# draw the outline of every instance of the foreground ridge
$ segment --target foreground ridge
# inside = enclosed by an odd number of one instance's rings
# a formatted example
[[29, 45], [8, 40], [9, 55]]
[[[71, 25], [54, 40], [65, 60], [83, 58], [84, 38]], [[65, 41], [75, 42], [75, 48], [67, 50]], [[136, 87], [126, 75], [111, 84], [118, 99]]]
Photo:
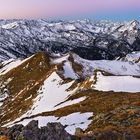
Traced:
[[[62, 56], [55, 55], [51, 55], [45, 52], [40, 52], [24, 60], [18, 59], [14, 59], [3, 62], [0, 71], [0, 88], [1, 92], [0, 97], [0, 109], [2, 110], [0, 113], [0, 123], [2, 127], [1, 130], [13, 127], [19, 125], [25, 126], [33, 120], [37, 120], [39, 128], [46, 126], [46, 124], [50, 122], [55, 123], [61, 123], [64, 127], [68, 134], [75, 135], [78, 133], [78, 137], [92, 136], [94, 138], [98, 138], [99, 134], [103, 137], [117, 137], [118, 139], [123, 136], [133, 139], [139, 139], [139, 128], [140, 104], [139, 100], [140, 96], [139, 81], [139, 52], [134, 52], [117, 60], [86, 60], [73, 53], [69, 53]], [[129, 70], [133, 67], [133, 71]]]

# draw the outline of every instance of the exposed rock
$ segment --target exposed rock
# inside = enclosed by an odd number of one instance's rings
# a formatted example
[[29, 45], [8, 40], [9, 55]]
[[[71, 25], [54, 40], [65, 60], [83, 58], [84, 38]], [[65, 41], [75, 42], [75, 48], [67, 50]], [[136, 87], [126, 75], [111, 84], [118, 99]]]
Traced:
[[132, 135], [125, 133], [123, 135], [116, 132], [110, 131], [100, 134], [99, 138], [98, 136], [96, 140], [136, 140]]
[[64, 127], [59, 123], [47, 123], [49, 124], [45, 127], [42, 127], [41, 130], [41, 135], [40, 140], [45, 140], [43, 139], [52, 140], [57, 140], [59, 138], [61, 140], [71, 140], [72, 138], [72, 136], [65, 131], [65, 127]]
[[9, 128], [5, 131], [1, 132], [1, 135], [2, 133], [3, 137], [7, 137], [6, 136], [11, 140], [59, 140], [57, 139], [62, 140], [71, 140], [75, 138], [75, 137], [67, 133], [64, 126], [63, 126], [59, 123], [48, 123], [47, 126], [45, 126], [41, 128], [38, 127], [38, 121], [32, 120], [29, 124], [24, 127], [23, 125], [17, 125], [13, 126], [10, 128]]
[[79, 137], [83, 135], [84, 135], [84, 131], [80, 128], [76, 128], [75, 133], [75, 135]]
[[29, 140], [39, 140], [40, 136], [40, 129], [38, 127], [38, 121], [32, 120], [34, 121], [31, 121], [28, 125], [24, 127], [22, 132], [23, 134], [24, 139]]
[[5, 135], [9, 137], [10, 140], [18, 139], [16, 138], [20, 135], [21, 131], [22, 133], [23, 125], [16, 125], [12, 126], [12, 127], [7, 129], [4, 133]]

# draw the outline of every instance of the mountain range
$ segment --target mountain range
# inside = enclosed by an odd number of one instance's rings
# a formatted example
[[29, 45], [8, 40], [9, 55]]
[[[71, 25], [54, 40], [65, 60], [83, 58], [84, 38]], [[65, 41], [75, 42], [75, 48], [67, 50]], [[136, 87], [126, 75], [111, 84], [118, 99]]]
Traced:
[[[140, 87], [140, 23], [135, 20], [128, 22], [94, 21], [87, 20], [50, 22], [43, 20], [1, 20], [0, 23], [0, 127], [1, 125], [0, 131], [13, 127], [13, 126], [21, 124], [25, 126], [33, 120], [38, 120], [38, 127], [40, 128], [45, 126], [49, 123], [61, 123], [69, 134], [73, 135], [77, 135], [79, 139], [83, 139], [85, 137], [89, 137], [86, 139], [109, 140], [107, 139], [116, 140], [140, 139]], [[76, 134], [80, 128], [80, 134]], [[12, 139], [16, 139], [15, 138], [12, 134]], [[39, 138], [35, 140], [44, 140]]]
[[0, 20], [0, 36], [1, 34], [0, 41], [0, 60], [3, 60], [13, 58], [19, 58], [17, 57], [25, 58], [39, 51], [47, 51], [50, 53], [58, 53], [64, 54], [70, 51], [72, 51], [76, 53], [82, 57], [93, 60], [107, 59], [111, 60], [117, 57], [124, 56], [128, 53], [135, 51], [140, 51], [139, 45], [140, 39], [140, 27], [139, 22], [134, 20], [129, 22], [116, 23], [107, 21], [100, 21], [92, 22], [88, 20], [70, 21], [48, 22], [45, 20]]

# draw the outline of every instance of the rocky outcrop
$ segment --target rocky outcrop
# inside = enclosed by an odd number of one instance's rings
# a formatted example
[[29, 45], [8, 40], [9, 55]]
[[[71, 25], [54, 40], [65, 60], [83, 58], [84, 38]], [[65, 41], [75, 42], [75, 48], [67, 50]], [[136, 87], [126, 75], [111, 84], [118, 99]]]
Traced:
[[47, 126], [46, 126], [39, 128], [38, 125], [38, 121], [32, 120], [29, 124], [24, 127], [23, 125], [15, 125], [10, 128], [6, 128], [0, 129], [0, 140], [136, 140], [135, 137], [127, 132], [121, 133], [118, 132], [113, 130], [106, 130], [101, 132], [95, 133], [94, 134], [94, 129], [93, 131], [85, 132], [82, 129], [78, 128], [76, 129], [75, 136], [67, 133], [64, 126], [63, 126], [59, 123], [48, 123]]
[[10, 128], [7, 129], [2, 131], [1, 129], [1, 135], [6, 136], [11, 140], [59, 140], [57, 139], [62, 140], [70, 140], [74, 139], [74, 136], [71, 135], [67, 133], [64, 126], [63, 126], [59, 123], [48, 123], [47, 126], [45, 126], [41, 128], [38, 127], [38, 121], [32, 120], [29, 124], [24, 127], [23, 125], [15, 125]]

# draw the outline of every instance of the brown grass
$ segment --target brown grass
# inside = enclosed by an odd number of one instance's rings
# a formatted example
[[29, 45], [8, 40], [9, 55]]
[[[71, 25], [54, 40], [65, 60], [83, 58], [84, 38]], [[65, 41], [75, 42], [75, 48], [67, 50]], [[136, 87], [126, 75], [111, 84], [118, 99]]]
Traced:
[[[23, 64], [7, 73], [3, 78], [4, 81], [10, 77], [14, 77], [13, 78], [8, 85], [8, 89], [10, 92], [10, 97], [5, 103], [3, 110], [5, 111], [5, 115], [1, 116], [0, 116], [2, 123], [2, 124], [8, 121], [6, 120], [10, 120], [9, 121], [13, 120], [19, 116], [23, 114], [32, 106], [33, 100], [37, 95], [37, 91], [43, 83], [46, 78], [54, 71], [55, 67], [55, 65], [50, 65], [49, 60], [50, 62], [49, 57], [47, 54], [43, 53], [38, 53], [31, 59], [23, 63]], [[28, 99], [26, 99], [30, 97], [32, 98]]]
[[83, 112], [81, 113], [88, 112], [93, 112], [94, 114], [92, 118], [89, 118], [93, 120], [91, 124], [89, 126], [86, 132], [90, 131], [94, 131], [92, 132], [97, 133], [103, 132], [107, 129], [111, 131], [114, 130], [120, 133], [127, 132], [136, 136], [136, 138], [140, 139], [140, 122], [139, 118], [140, 114], [140, 108], [139, 104], [135, 104], [135, 102], [139, 102], [140, 104], [140, 93], [133, 94], [131, 93], [123, 93], [103, 92], [91, 90], [86, 90], [88, 91], [82, 91], [70, 97], [69, 100], [72, 100], [86, 95], [87, 99], [77, 104], [65, 107], [52, 112], [48, 112], [40, 114], [38, 114], [43, 116], [50, 115], [54, 115], [60, 117], [68, 115], [75, 112]]
[[[138, 139], [140, 139], [140, 93], [130, 93], [120, 92], [114, 93], [113, 91], [105, 92], [93, 90], [91, 89], [91, 85], [96, 83], [97, 79], [95, 70], [95, 78], [94, 76], [95, 83], [89, 81], [89, 79], [80, 79], [76, 80], [72, 86], [67, 90], [72, 90], [79, 85], [79, 90], [74, 94], [67, 99], [69, 100], [73, 100], [84, 96], [88, 97], [85, 100], [79, 103], [72, 105], [50, 112], [45, 112], [29, 117], [31, 118], [39, 116], [47, 116], [52, 115], [60, 117], [68, 115], [75, 112], [79, 112], [83, 113], [88, 112], [93, 112], [92, 122], [89, 126], [86, 131], [87, 132], [91, 131], [97, 134], [101, 132], [112, 131], [112, 130], [120, 133], [125, 132], [131, 133]], [[50, 64], [49, 54], [39, 53], [31, 59], [24, 63], [18, 67], [12, 70], [2, 77], [1, 77], [3, 81], [6, 81], [9, 77], [13, 78], [8, 85], [8, 88], [10, 92], [10, 98], [4, 103], [3, 110], [5, 115], [0, 116], [1, 120], [0, 124], [4, 124], [17, 118], [23, 114], [28, 110], [29, 110], [33, 103], [33, 99], [37, 96], [37, 91], [43, 83], [46, 78], [54, 71], [56, 71], [57, 66], [57, 72], [61, 77], [64, 80], [62, 84], [72, 81], [72, 79], [64, 79], [63, 74], [63, 63], [55, 65]], [[69, 58], [72, 63], [73, 69], [78, 73], [82, 72], [82, 68], [73, 62], [72, 58]], [[110, 74], [103, 72], [104, 76], [110, 76]], [[82, 90], [80, 87], [84, 87]]]
[[5, 136], [0, 136], [0, 140], [9, 140], [9, 138]]

